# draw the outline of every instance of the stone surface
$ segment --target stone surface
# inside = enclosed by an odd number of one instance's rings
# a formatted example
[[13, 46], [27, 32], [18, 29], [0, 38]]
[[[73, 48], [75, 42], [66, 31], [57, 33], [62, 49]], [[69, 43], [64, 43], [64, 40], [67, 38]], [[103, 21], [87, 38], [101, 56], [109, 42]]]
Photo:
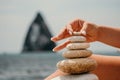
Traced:
[[71, 75], [59, 76], [52, 79], [53, 80], [99, 80], [97, 76], [94, 74], [86, 73], [88, 74], [75, 75]]
[[88, 57], [92, 55], [92, 51], [90, 50], [69, 50], [65, 51], [62, 55], [63, 57], [68, 58], [83, 58]]
[[79, 58], [77, 59], [68, 59], [60, 61], [57, 63], [57, 68], [66, 73], [74, 74], [83, 73], [91, 71], [95, 69], [97, 65], [96, 61], [90, 58]]
[[90, 46], [90, 44], [88, 43], [70, 43], [65, 47], [70, 50], [71, 50], [84, 49], [91, 47]]
[[86, 40], [86, 38], [82, 36], [73, 36], [69, 38], [69, 41], [74, 42], [85, 42]]

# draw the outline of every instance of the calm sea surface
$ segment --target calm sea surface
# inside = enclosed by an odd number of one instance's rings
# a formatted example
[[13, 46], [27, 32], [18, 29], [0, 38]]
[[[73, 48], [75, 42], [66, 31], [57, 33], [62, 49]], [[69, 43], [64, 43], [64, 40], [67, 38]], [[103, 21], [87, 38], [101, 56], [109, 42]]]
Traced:
[[[61, 60], [63, 59], [60, 54], [58, 54], [51, 52], [40, 52], [39, 54], [37, 53], [29, 54], [31, 53], [27, 54], [1, 54], [0, 57], [0, 80], [42, 80], [46, 77], [52, 73], [56, 70], [56, 63]], [[101, 53], [103, 54], [107, 54], [111, 55], [120, 56], [120, 53], [107, 52], [105, 53]]]

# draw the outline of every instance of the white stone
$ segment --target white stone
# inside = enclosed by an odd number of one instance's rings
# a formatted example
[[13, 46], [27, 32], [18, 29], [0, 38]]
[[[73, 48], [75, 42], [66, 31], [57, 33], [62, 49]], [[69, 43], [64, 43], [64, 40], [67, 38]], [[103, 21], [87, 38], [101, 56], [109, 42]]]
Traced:
[[97, 76], [94, 74], [87, 73], [87, 74], [74, 75], [71, 75], [59, 76], [52, 79], [50, 80], [99, 80]]

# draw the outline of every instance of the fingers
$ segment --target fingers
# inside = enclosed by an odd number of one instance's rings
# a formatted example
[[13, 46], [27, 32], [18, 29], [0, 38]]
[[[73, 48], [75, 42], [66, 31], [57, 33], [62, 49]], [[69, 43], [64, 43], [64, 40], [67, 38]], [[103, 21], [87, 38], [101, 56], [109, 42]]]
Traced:
[[75, 36], [86, 36], [86, 33], [87, 23], [84, 23], [82, 29], [78, 32], [73, 32], [72, 35]]
[[80, 31], [83, 25], [83, 23], [86, 21], [79, 19], [75, 19], [75, 20], [70, 23], [70, 24], [72, 27], [73, 31], [78, 32]]
[[[77, 32], [79, 32], [83, 26], [84, 21], [79, 19], [77, 19], [75, 20], [70, 23], [63, 29], [62, 30], [58, 35], [51, 38], [51, 40], [55, 42], [69, 37], [73, 35], [74, 35], [74, 31]], [[66, 48], [66, 45], [70, 43], [70, 41], [66, 41], [66, 42], [54, 48], [53, 51], [58, 51], [64, 48], [65, 46]], [[84, 34], [82, 33], [86, 33], [82, 31], [81, 33]]]
[[66, 47], [66, 45], [70, 43], [70, 41], [68, 41], [64, 42], [64, 43], [60, 45], [55, 47], [53, 50], [54, 52], [55, 50], [55, 52], [60, 50]]
[[71, 36], [73, 32], [72, 26], [71, 25], [67, 25], [58, 35], [51, 38], [51, 40], [55, 42], [63, 39]]
[[67, 29], [67, 27], [65, 27], [58, 35], [51, 38], [51, 40], [55, 42], [61, 40], [70, 36], [71, 36], [71, 35]]
[[55, 42], [60, 40], [71, 36], [74, 30], [75, 31], [80, 31], [81, 27], [82, 28], [84, 21], [79, 19], [77, 19], [73, 21], [66, 26], [58, 35], [51, 38], [51, 40]]

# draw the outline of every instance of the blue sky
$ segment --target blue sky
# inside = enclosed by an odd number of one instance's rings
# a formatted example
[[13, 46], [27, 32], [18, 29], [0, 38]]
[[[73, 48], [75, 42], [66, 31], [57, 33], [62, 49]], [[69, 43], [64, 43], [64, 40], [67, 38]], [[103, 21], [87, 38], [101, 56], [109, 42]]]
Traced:
[[[21, 50], [23, 45], [24, 39], [26, 35], [25, 35], [31, 23], [36, 15], [37, 12], [41, 12], [43, 15], [45, 19], [45, 20], [49, 26], [50, 31], [55, 35], [68, 23], [72, 20], [76, 18], [87, 20], [87, 21], [95, 23], [99, 25], [103, 25], [115, 27], [120, 27], [120, 0], [0, 0], [0, 53], [3, 52], [12, 52], [19, 53]], [[112, 49], [112, 47], [106, 46], [100, 43], [95, 42], [97, 43], [92, 44], [94, 50], [94, 46], [104, 46], [104, 49], [109, 50], [107, 49]], [[103, 49], [98, 47], [97, 47], [98, 50]]]

